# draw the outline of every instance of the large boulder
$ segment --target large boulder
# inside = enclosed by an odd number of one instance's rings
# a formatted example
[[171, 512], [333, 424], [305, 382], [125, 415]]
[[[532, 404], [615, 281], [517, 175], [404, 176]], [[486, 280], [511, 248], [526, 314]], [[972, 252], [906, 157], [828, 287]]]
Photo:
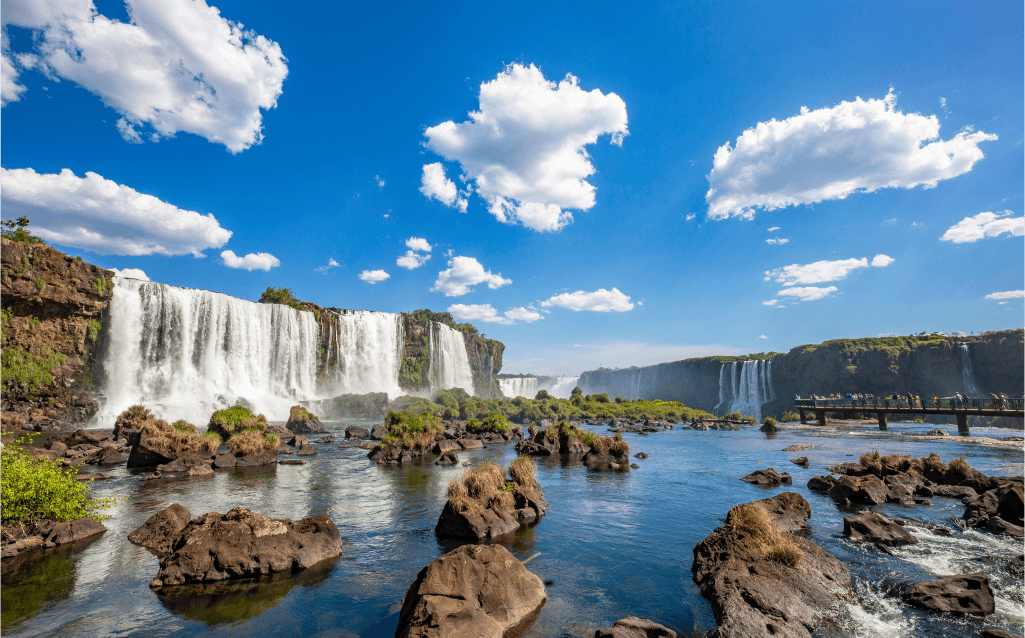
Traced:
[[[693, 578], [711, 604], [719, 629], [717, 635], [723, 638], [734, 637], [777, 636], [811, 638], [813, 630], [825, 621], [821, 612], [834, 606], [851, 583], [849, 572], [841, 562], [815, 543], [801, 536], [792, 535], [783, 530], [805, 522], [812, 509], [799, 494], [788, 492], [732, 509], [729, 523], [717, 528], [694, 548]], [[745, 508], [759, 508], [760, 513]]]
[[370, 438], [378, 441], [383, 440], [384, 437], [388, 435], [388, 429], [382, 424], [376, 424], [371, 427], [370, 433]]
[[209, 513], [192, 520], [171, 542], [171, 553], [160, 560], [160, 571], [150, 584], [154, 588], [188, 583], [211, 582], [250, 577], [289, 570], [304, 569], [340, 554], [343, 546], [339, 531], [333, 522], [324, 514], [308, 517], [298, 521], [268, 518], [244, 508], [234, 508], [225, 514]]
[[560, 453], [561, 446], [557, 435], [553, 434], [554, 438], [549, 438], [545, 430], [542, 429], [518, 442], [515, 447], [516, 451], [521, 455], [534, 456], [554, 456]]
[[864, 512], [854, 517], [844, 517], [844, 536], [856, 541], [868, 542], [892, 547], [918, 543], [917, 539], [900, 525], [883, 515], [876, 512]]
[[297, 405], [290, 408], [290, 413], [289, 418], [284, 427], [294, 434], [306, 434], [327, 432], [318, 417], [302, 406]]
[[539, 578], [527, 570], [522, 563], [501, 545], [465, 545], [442, 556], [421, 569], [415, 581], [406, 592], [400, 612], [396, 638], [435, 638], [469, 636], [476, 638], [501, 638], [505, 635], [520, 633], [529, 628], [546, 598], [545, 587]]
[[16, 556], [22, 551], [35, 548], [50, 548], [83, 540], [104, 533], [107, 528], [101, 523], [86, 517], [71, 521], [59, 522], [42, 519], [31, 521], [25, 525], [14, 524], [4, 525], [0, 542], [0, 556], [7, 558]]
[[873, 505], [887, 502], [889, 490], [882, 480], [873, 475], [869, 475], [858, 477], [849, 475], [840, 477], [826, 493], [838, 503]]
[[449, 485], [449, 497], [436, 525], [436, 534], [443, 538], [462, 538], [476, 540], [492, 538], [516, 531], [523, 525], [536, 524], [545, 515], [547, 504], [543, 492], [534, 475], [533, 462], [525, 457], [512, 462], [510, 469], [513, 480], [507, 481], [500, 467], [493, 463], [485, 463], [465, 473], [462, 478], [454, 479]]
[[677, 633], [661, 625], [650, 620], [642, 619], [633, 616], [629, 616], [623, 619], [618, 620], [612, 628], [599, 629], [595, 631], [594, 638], [677, 638]]
[[188, 509], [178, 504], [172, 504], [149, 518], [146, 522], [128, 535], [128, 539], [133, 543], [144, 546], [161, 556], [171, 552], [171, 543], [191, 520], [191, 515]]
[[351, 425], [345, 429], [345, 439], [361, 439], [370, 437], [370, 432], [368, 429], [361, 426]]
[[780, 473], [771, 468], [753, 471], [739, 480], [765, 487], [774, 487], [783, 484], [792, 484], [792, 476], [788, 473]]
[[985, 616], [994, 613], [995, 603], [988, 577], [981, 574], [960, 575], [942, 576], [937, 579], [916, 584], [903, 597], [908, 604], [919, 609], [930, 611], [951, 613], [959, 616], [966, 615]]

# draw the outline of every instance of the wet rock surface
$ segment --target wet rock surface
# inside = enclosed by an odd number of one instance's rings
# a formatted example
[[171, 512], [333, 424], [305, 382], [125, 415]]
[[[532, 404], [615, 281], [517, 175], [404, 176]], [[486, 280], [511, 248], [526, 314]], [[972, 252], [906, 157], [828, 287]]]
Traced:
[[993, 613], [995, 609], [995, 603], [988, 577], [980, 574], [942, 576], [937, 579], [918, 583], [903, 595], [905, 602], [916, 608], [936, 612], [952, 613], [958, 615], [972, 615], [983, 616]]
[[396, 637], [440, 638], [444, 636], [472, 636], [476, 638], [500, 638], [508, 633], [515, 634], [527, 630], [547, 598], [544, 584], [503, 546], [466, 545], [446, 554], [424, 567], [406, 593], [401, 607]]
[[318, 417], [301, 406], [298, 405], [291, 408], [289, 418], [285, 425], [285, 429], [294, 434], [301, 434], [322, 433], [326, 431]]
[[853, 540], [894, 547], [918, 543], [917, 539], [900, 525], [883, 515], [876, 512], [864, 512], [854, 517], [844, 517], [844, 524], [843, 535]]
[[761, 470], [757, 470], [743, 477], [740, 480], [765, 487], [774, 487], [783, 484], [792, 484], [792, 476], [788, 473], [780, 473], [771, 468]]
[[0, 557], [5, 559], [14, 557], [26, 550], [38, 548], [47, 549], [80, 541], [104, 533], [107, 529], [103, 524], [86, 517], [66, 522], [58, 522], [47, 520], [39, 520], [31, 521], [23, 526], [16, 524], [5, 524], [0, 533]]
[[633, 616], [629, 616], [616, 622], [613, 627], [595, 630], [594, 638], [677, 638], [677, 633], [653, 621], [639, 618]]
[[191, 514], [188, 509], [178, 504], [172, 504], [149, 518], [146, 522], [128, 535], [128, 539], [133, 543], [146, 547], [157, 554], [162, 556], [170, 553], [172, 542], [191, 520]]

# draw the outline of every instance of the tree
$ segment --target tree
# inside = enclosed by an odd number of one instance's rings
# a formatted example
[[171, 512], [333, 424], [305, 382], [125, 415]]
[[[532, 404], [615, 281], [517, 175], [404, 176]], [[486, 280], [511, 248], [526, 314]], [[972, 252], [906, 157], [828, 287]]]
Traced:
[[542, 389], [535, 395], [535, 400], [546, 400], [552, 398], [550, 394], [546, 390]]
[[0, 236], [15, 242], [34, 244], [38, 243], [41, 244], [45, 243], [42, 239], [29, 233], [27, 228], [30, 222], [27, 217], [22, 216], [14, 220], [5, 220], [1, 222], [3, 228], [0, 232]]
[[583, 392], [582, 390], [579, 386], [575, 386], [572, 391], [571, 393], [571, 397], [580, 396], [584, 393]]

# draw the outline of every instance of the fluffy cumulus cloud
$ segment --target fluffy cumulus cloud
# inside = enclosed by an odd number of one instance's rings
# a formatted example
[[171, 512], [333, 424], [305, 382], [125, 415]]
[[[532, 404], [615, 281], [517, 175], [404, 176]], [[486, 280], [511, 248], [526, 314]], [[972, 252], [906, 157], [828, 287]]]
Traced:
[[[219, 10], [202, 0], [126, 0], [130, 22], [115, 21], [99, 14], [92, 0], [50, 1], [12, 0], [3, 2], [3, 23], [34, 30], [34, 67], [49, 76], [71, 80], [98, 96], [105, 104], [124, 116], [117, 128], [132, 143], [142, 139], [135, 127], [146, 127], [159, 138], [182, 132], [197, 134], [236, 153], [262, 141], [262, 110], [275, 107], [288, 71], [285, 57], [277, 43], [221, 16]], [[5, 54], [3, 88], [5, 104], [16, 88], [10, 58]]]
[[1021, 290], [1009, 291], [992, 293], [985, 296], [986, 299], [997, 300], [1003, 300], [1019, 298], [1025, 298], [1025, 291]]
[[517, 321], [532, 322], [543, 318], [541, 314], [532, 309], [521, 307], [506, 311], [503, 315], [499, 315], [497, 310], [489, 304], [453, 304], [447, 310], [454, 318], [464, 321], [476, 321], [509, 325], [515, 324]]
[[0, 169], [0, 202], [5, 218], [28, 217], [32, 222], [31, 230], [46, 240], [60, 245], [76, 247], [103, 254], [136, 255], [162, 254], [169, 255], [192, 254], [201, 258], [205, 249], [222, 247], [233, 233], [221, 227], [213, 215], [184, 210], [91, 172], [80, 178], [67, 168], [58, 174], [38, 174], [32, 169]]
[[826, 297], [837, 290], [836, 286], [822, 287], [816, 287], [811, 286], [807, 287], [793, 287], [782, 290], [777, 294], [780, 296], [795, 298], [800, 301], [812, 301], [821, 299]]
[[[539, 232], [560, 230], [573, 220], [568, 209], [587, 210], [595, 205], [595, 187], [585, 180], [596, 171], [584, 147], [596, 143], [601, 135], [610, 135], [612, 144], [620, 145], [628, 132], [625, 102], [616, 94], [582, 90], [574, 76], [568, 75], [558, 83], [547, 80], [535, 65], [511, 64], [494, 79], [481, 85], [478, 111], [469, 113], [469, 120], [461, 123], [447, 121], [426, 130], [426, 146], [446, 159], [460, 163], [465, 179], [472, 182], [475, 190], [485, 201], [490, 212], [502, 223], [519, 224]], [[454, 202], [455, 185], [450, 183], [444, 194]]]
[[633, 309], [634, 305], [628, 296], [621, 292], [616, 287], [611, 290], [602, 289], [592, 292], [579, 291], [571, 293], [564, 293], [552, 297], [540, 303], [544, 307], [561, 307], [576, 311], [584, 310], [602, 312], [625, 312]]
[[427, 255], [419, 254], [409, 249], [406, 254], [397, 258], [396, 263], [400, 267], [411, 270], [418, 268], [426, 263], [430, 259], [431, 255]]
[[232, 250], [225, 250], [220, 255], [225, 266], [237, 269], [244, 269], [248, 271], [259, 270], [269, 271], [272, 268], [280, 266], [280, 261], [275, 257], [268, 253], [250, 253], [242, 257], [237, 256]]
[[877, 254], [872, 260], [870, 264], [873, 267], [885, 267], [893, 263], [895, 259], [884, 254]]
[[122, 269], [113, 268], [109, 269], [114, 272], [116, 276], [121, 277], [135, 279], [145, 281], [150, 281], [150, 279], [143, 270], [136, 268], [126, 268]]
[[359, 274], [359, 279], [367, 283], [374, 284], [388, 279], [390, 276], [385, 270], [364, 270]]
[[940, 239], [944, 241], [950, 241], [954, 243], [971, 243], [987, 237], [993, 237], [1006, 233], [1012, 236], [1025, 236], [1025, 217], [1008, 217], [1013, 211], [1005, 211], [999, 213], [983, 212], [971, 217], [967, 217], [947, 230]]
[[466, 198], [461, 196], [454, 182], [447, 177], [442, 163], [438, 162], [425, 165], [424, 164], [420, 192], [429, 199], [436, 199], [448, 207], [455, 208], [464, 213], [467, 212], [468, 202]]
[[425, 238], [411, 237], [406, 240], [405, 244], [410, 250], [425, 252], [431, 252], [432, 247]]
[[505, 312], [504, 314], [507, 318], [519, 321], [530, 323], [544, 318], [539, 312], [532, 307], [528, 308], [523, 307], [519, 307]]
[[21, 95], [27, 88], [18, 83], [19, 69], [9, 49], [9, 44], [6, 29], [4, 29], [2, 35], [2, 53], [0, 53], [0, 106], [5, 106], [9, 103], [20, 100]]
[[485, 270], [482, 264], [472, 257], [454, 256], [448, 262], [449, 268], [440, 272], [434, 286], [431, 290], [435, 292], [442, 292], [446, 296], [461, 296], [471, 292], [470, 286], [486, 283], [491, 290], [512, 283], [512, 279], [503, 279], [500, 274], [492, 274], [490, 270]]
[[947, 141], [939, 137], [940, 122], [935, 115], [905, 114], [896, 109], [896, 96], [892, 91], [882, 99], [845, 101], [836, 106], [812, 111], [803, 106], [800, 114], [782, 121], [761, 122], [738, 137], [734, 149], [728, 142], [716, 151], [712, 170], [707, 177], [710, 187], [706, 195], [709, 218], [737, 216], [751, 218], [757, 208], [769, 210], [842, 198], [856, 192], [871, 192], [884, 188], [934, 187], [940, 180], [949, 179], [970, 171], [975, 163], [984, 157], [979, 143], [998, 139], [996, 135], [966, 129]]

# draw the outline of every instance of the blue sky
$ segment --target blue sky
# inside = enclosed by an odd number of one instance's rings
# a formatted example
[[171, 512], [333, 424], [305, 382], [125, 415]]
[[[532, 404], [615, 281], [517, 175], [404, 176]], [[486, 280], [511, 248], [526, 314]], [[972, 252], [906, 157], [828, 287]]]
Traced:
[[720, 353], [776, 351], [828, 339], [939, 330], [970, 332], [1023, 326], [1023, 9], [1021, 3], [851, 3], [567, 4], [345, 4], [286, 6], [277, 3], [164, 1], [3, 2], [2, 218], [26, 214], [57, 247], [105, 267], [139, 269], [156, 282], [220, 291], [255, 301], [267, 286], [290, 286], [298, 297], [326, 306], [392, 311], [450, 310], [506, 344], [507, 372], [566, 373]]

